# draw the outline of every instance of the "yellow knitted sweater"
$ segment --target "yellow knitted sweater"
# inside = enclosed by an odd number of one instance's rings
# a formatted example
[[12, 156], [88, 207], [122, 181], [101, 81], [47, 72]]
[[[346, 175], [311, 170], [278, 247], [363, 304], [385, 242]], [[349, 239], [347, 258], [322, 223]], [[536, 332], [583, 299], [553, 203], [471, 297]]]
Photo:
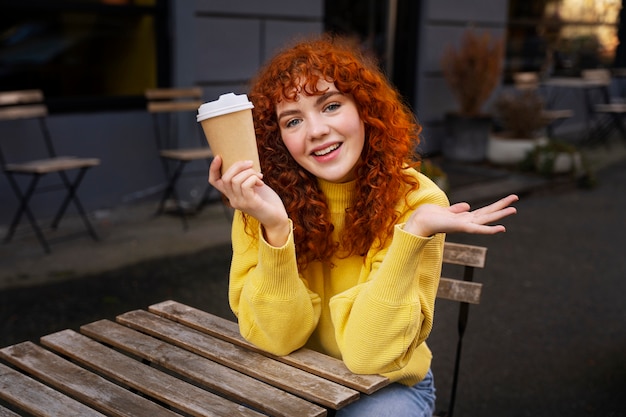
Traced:
[[[403, 214], [395, 228], [393, 236], [382, 247], [369, 250], [365, 257], [359, 256], [332, 259], [333, 267], [321, 262], [311, 263], [305, 271], [298, 271], [292, 233], [284, 247], [271, 247], [262, 237], [258, 223], [253, 219], [249, 224], [256, 233], [246, 233], [240, 211], [235, 214], [232, 230], [233, 256], [230, 275], [229, 294], [230, 305], [238, 320], [241, 334], [248, 341], [273, 354], [284, 355], [305, 346], [343, 360], [354, 373], [385, 375], [394, 381], [412, 385], [422, 380], [430, 366], [432, 355], [425, 342], [432, 328], [436, 292], [439, 280], [445, 235], [439, 234], [432, 237], [420, 237], [404, 231], [402, 227], [411, 212], [402, 196], [397, 208]], [[319, 185], [327, 198], [335, 231], [335, 237], [342, 233], [345, 209], [353, 200], [356, 182], [336, 184], [321, 181]], [[408, 196], [409, 203], [419, 205], [429, 203], [448, 207], [447, 197], [433, 182], [418, 172], [410, 170], [420, 181], [420, 188]]]

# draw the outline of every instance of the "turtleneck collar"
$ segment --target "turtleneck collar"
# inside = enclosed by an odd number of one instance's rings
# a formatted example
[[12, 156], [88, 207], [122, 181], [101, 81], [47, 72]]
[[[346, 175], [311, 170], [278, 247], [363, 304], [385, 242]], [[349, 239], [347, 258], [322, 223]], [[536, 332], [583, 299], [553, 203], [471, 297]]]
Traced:
[[344, 183], [334, 183], [322, 179], [318, 179], [318, 184], [321, 190], [326, 197], [329, 208], [331, 212], [345, 213], [345, 209], [352, 205], [356, 194], [356, 180], [351, 181]]

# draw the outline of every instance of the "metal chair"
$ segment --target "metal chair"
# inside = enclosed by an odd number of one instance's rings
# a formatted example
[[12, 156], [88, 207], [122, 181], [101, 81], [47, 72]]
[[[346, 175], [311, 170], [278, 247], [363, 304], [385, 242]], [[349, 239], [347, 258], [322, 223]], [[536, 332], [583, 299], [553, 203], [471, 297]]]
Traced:
[[457, 342], [450, 397], [447, 409], [434, 413], [435, 417], [453, 417], [456, 398], [463, 342], [468, 320], [470, 304], [480, 304], [482, 292], [482, 283], [474, 282], [474, 269], [485, 267], [487, 247], [446, 242], [444, 246], [443, 259], [443, 264], [457, 265], [461, 266], [463, 273], [462, 279], [441, 277], [436, 298], [448, 300], [459, 303], [459, 309], [457, 325]]
[[[166, 186], [157, 209], [157, 215], [164, 214], [166, 202], [171, 198], [174, 202], [176, 210], [180, 217], [185, 231], [188, 227], [186, 210], [183, 206], [176, 189], [177, 185], [183, 174], [194, 174], [190, 171], [184, 172], [186, 166], [193, 161], [206, 161], [207, 169], [203, 171], [205, 185], [209, 164], [214, 156], [202, 134], [198, 135], [200, 144], [196, 147], [179, 148], [177, 138], [171, 132], [176, 130], [178, 118], [176, 116], [191, 112], [195, 113], [202, 103], [202, 88], [195, 88], [160, 88], [146, 90], [145, 95], [147, 102], [147, 110], [152, 116], [156, 143], [167, 180]], [[204, 197], [195, 209], [199, 209], [206, 200], [206, 194], [210, 189], [207, 185]], [[197, 124], [194, 116], [193, 123]], [[174, 124], [174, 129], [169, 125]]]
[[[51, 227], [56, 230], [71, 201], [74, 204], [88, 232], [95, 241], [99, 239], [86, 214], [76, 192], [87, 170], [100, 164], [100, 160], [96, 158], [80, 158], [73, 156], [61, 156], [57, 155], [46, 121], [48, 110], [44, 102], [44, 96], [41, 90], [24, 90], [16, 91], [0, 92], [0, 121], [14, 121], [33, 122], [37, 121], [43, 137], [42, 151], [41, 155], [45, 154], [45, 158], [12, 163], [8, 161], [0, 145], [0, 165], [6, 175], [10, 185], [19, 201], [19, 205], [17, 209], [4, 239], [5, 244], [11, 240], [19, 223], [25, 214], [45, 252], [50, 254], [50, 247], [29, 205], [33, 196], [37, 192], [48, 192], [58, 190], [65, 190], [65, 196], [53, 219]], [[47, 187], [39, 187], [41, 178], [52, 173], [57, 173], [61, 180], [61, 184], [54, 184]], [[25, 138], [0, 138], [2, 143], [11, 140], [24, 142], [28, 140], [28, 145], [20, 147], [34, 151], [36, 143]], [[24, 189], [20, 185], [17, 176], [30, 176], [30, 182]], [[68, 175], [68, 171], [78, 171], [72, 180]]]
[[590, 116], [591, 117], [595, 116], [595, 124], [594, 129], [589, 139], [591, 144], [602, 142], [608, 146], [607, 140], [614, 128], [619, 132], [621, 138], [626, 141], [626, 127], [624, 124], [624, 118], [626, 115], [626, 104], [621, 97], [617, 98], [611, 96], [610, 87], [612, 79], [612, 73], [607, 69], [590, 69], [581, 71], [581, 75], [583, 79], [601, 86], [601, 97], [596, 101], [588, 97], [586, 102]]

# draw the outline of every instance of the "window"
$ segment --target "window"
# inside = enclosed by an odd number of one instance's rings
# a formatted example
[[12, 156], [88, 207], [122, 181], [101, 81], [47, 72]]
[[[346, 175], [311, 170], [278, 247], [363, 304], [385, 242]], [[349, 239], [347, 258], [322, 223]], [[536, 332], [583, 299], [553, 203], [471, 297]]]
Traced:
[[143, 106], [144, 89], [166, 83], [169, 72], [168, 49], [164, 22], [167, 15], [165, 0], [80, 0], [64, 1], [2, 0], [0, 23], [0, 90], [10, 90], [35, 88], [44, 90], [51, 112], [116, 109]]
[[613, 68], [618, 42], [618, 23], [622, 0], [510, 0], [507, 40], [507, 52], [506, 75], [510, 78], [512, 73], [522, 71], [537, 71], [543, 75], [578, 76], [581, 70], [591, 68]]

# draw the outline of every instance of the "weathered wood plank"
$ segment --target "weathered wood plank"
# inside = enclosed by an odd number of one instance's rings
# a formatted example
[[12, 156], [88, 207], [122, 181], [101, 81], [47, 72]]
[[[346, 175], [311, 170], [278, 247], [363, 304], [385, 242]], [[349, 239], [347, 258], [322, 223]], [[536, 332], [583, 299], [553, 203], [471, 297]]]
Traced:
[[444, 243], [443, 262], [460, 265], [469, 266], [480, 268], [484, 268], [487, 250], [486, 247], [446, 242]]
[[100, 164], [100, 159], [96, 158], [79, 158], [71, 156], [62, 156], [43, 160], [37, 160], [16, 164], [7, 164], [5, 168], [9, 171], [28, 173], [35, 173], [44, 174], [52, 172], [91, 167], [96, 166]]
[[189, 111], [195, 111], [202, 105], [202, 101], [196, 101], [166, 102], [168, 101], [161, 102], [157, 101], [155, 102], [150, 102], [147, 107], [149, 112], [166, 112]]
[[189, 97], [200, 99], [203, 93], [202, 88], [198, 87], [191, 87], [187, 88], [160, 88], [150, 89], [146, 90], [145, 95], [147, 99], [152, 100], [159, 100], [180, 98]]
[[78, 366], [31, 342], [24, 342], [0, 350], [0, 356], [8, 362], [30, 374], [57, 390], [64, 393], [97, 410], [111, 416], [118, 416], [173, 417], [178, 415], [105, 379]]
[[125, 325], [169, 342], [265, 382], [308, 400], [327, 407], [338, 409], [358, 399], [359, 392], [348, 388], [242, 347], [209, 335], [143, 310], [136, 310], [118, 316], [117, 321]]
[[87, 337], [71, 330], [65, 330], [41, 338], [42, 344], [110, 378], [184, 412], [196, 416], [260, 416], [261, 414], [216, 395], [130, 358]]
[[172, 159], [177, 159], [189, 161], [200, 159], [208, 159], [214, 157], [213, 153], [210, 148], [206, 147], [207, 148], [196, 148], [174, 149], [169, 149], [160, 151], [160, 156]]
[[229, 342], [263, 354], [272, 358], [359, 391], [363, 393], [370, 394], [390, 383], [389, 379], [380, 375], [361, 375], [352, 373], [342, 361], [309, 349], [302, 349], [282, 357], [277, 357], [264, 352], [245, 340], [240, 334], [236, 323], [186, 305], [173, 301], [166, 301], [149, 307], [149, 311]]
[[441, 277], [440, 280], [437, 295], [437, 297], [454, 301], [471, 303], [474, 304], [479, 304], [480, 302], [482, 287], [482, 283], [471, 282], [445, 278]]
[[151, 113], [167, 112], [196, 111], [202, 104], [202, 89], [198, 87], [192, 88], [164, 88], [150, 89], [145, 92], [145, 95], [148, 100], [147, 109]]
[[101, 320], [81, 327], [82, 333], [106, 344], [125, 351], [184, 376], [207, 387], [211, 390], [237, 402], [246, 404], [265, 413], [275, 416], [319, 417], [328, 414], [325, 409], [293, 395], [198, 355], [108, 320]]
[[4, 407], [0, 406], [0, 417], [20, 417], [18, 414]]
[[[48, 113], [47, 109], [45, 105], [23, 105], [11, 107], [0, 108], [0, 120], [6, 120], [25, 119], [42, 117], [46, 117]], [[0, 93], [0, 101], [2, 96]]]
[[69, 397], [7, 366], [0, 364], [0, 398], [18, 409], [23, 410], [37, 417], [103, 417], [104, 415]]

